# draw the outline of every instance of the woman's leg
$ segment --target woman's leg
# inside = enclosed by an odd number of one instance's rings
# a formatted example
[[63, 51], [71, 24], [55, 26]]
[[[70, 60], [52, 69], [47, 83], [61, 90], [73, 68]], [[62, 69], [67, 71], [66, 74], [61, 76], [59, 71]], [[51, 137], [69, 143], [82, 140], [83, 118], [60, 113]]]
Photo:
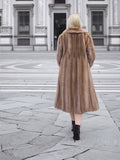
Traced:
[[75, 119], [75, 123], [76, 125], [80, 125], [81, 124], [82, 114], [76, 114], [74, 115]]
[[75, 117], [73, 113], [70, 113], [70, 114], [72, 121], [75, 121]]

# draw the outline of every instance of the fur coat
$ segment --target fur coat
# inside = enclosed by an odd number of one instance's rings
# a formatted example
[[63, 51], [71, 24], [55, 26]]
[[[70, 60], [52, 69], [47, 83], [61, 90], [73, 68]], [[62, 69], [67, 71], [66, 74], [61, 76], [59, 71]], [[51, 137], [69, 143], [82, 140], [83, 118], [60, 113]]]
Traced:
[[99, 106], [98, 101], [94, 87], [94, 86], [90, 69], [91, 68], [96, 57], [96, 53], [95, 53], [93, 40], [90, 34], [85, 30], [78, 27], [71, 27], [65, 30], [59, 35], [57, 43], [57, 50], [56, 59], [59, 66], [58, 82], [57, 83], [56, 94], [54, 103], [54, 107], [63, 111], [76, 114], [81, 114], [85, 112], [91, 111], [95, 111], [99, 109]]

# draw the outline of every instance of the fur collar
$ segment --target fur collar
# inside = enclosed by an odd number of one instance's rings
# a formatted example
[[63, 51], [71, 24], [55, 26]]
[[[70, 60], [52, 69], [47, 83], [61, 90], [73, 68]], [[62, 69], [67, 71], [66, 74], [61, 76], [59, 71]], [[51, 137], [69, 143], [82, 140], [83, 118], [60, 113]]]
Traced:
[[66, 32], [71, 33], [80, 33], [87, 32], [87, 31], [79, 27], [68, 27], [70, 28], [66, 29]]

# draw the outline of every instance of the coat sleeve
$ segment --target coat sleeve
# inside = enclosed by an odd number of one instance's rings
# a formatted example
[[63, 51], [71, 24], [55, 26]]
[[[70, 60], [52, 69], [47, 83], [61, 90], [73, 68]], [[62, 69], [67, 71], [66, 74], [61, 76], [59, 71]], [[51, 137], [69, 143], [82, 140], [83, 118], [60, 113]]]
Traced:
[[59, 35], [57, 42], [57, 56], [56, 57], [58, 65], [60, 66], [60, 62], [63, 54], [63, 48], [61, 35]]
[[86, 44], [86, 50], [88, 61], [91, 68], [92, 66], [94, 61], [96, 57], [95, 48], [94, 47], [94, 43], [92, 38], [90, 34], [88, 34]]

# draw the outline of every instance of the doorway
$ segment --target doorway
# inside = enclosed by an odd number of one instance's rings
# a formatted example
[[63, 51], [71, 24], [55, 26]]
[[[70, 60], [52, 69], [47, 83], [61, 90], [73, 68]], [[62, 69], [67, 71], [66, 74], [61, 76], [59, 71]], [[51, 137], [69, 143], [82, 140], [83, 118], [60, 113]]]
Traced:
[[66, 28], [66, 13], [54, 13], [54, 50], [58, 49], [57, 48], [57, 41], [59, 36]]

